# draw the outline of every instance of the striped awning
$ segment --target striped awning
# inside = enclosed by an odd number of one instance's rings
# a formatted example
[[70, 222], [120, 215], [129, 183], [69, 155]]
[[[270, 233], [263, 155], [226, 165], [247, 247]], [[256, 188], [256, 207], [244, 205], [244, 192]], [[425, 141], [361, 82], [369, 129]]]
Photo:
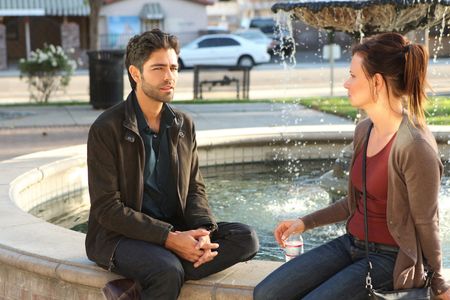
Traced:
[[164, 16], [161, 7], [159, 3], [146, 3], [142, 8], [139, 14], [140, 18], [144, 20], [160, 20], [164, 18]]
[[0, 16], [88, 16], [90, 13], [90, 9], [88, 1], [82, 0], [0, 0]]

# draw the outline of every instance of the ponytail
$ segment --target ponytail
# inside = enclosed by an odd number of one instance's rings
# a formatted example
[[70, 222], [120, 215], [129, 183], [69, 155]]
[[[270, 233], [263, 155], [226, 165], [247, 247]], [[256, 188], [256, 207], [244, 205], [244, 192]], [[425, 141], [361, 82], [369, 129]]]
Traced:
[[426, 78], [428, 59], [428, 53], [424, 46], [416, 44], [408, 44], [404, 46], [405, 57], [404, 79], [405, 94], [407, 98], [407, 108], [409, 112], [409, 118], [414, 117], [417, 124], [421, 127], [425, 126], [426, 121], [425, 118], [425, 103], [427, 99], [425, 92], [425, 88], [427, 85]]

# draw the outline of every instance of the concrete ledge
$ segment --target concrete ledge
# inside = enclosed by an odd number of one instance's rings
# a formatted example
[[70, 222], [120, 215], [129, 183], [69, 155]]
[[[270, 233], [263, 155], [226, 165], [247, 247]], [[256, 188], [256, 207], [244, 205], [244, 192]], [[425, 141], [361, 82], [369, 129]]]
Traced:
[[197, 132], [198, 147], [200, 166], [209, 166], [279, 160], [277, 161], [292, 159], [329, 159], [337, 158], [341, 149], [352, 141], [354, 125], [336, 125], [332, 127], [325, 125], [317, 126], [304, 126], [270, 127], [246, 128], [233, 129], [211, 130]]
[[[0, 299], [33, 299], [41, 297], [47, 299], [102, 299], [101, 289], [108, 281], [121, 277], [101, 269], [86, 258], [84, 246], [84, 234], [65, 229], [46, 222], [27, 213], [33, 207], [68, 192], [79, 189], [87, 184], [83, 173], [86, 163], [85, 145], [35, 153], [0, 162], [0, 262]], [[274, 157], [274, 148], [284, 147], [292, 149], [284, 158], [334, 158], [342, 145], [351, 142], [353, 126], [334, 126], [331, 131], [329, 126], [297, 126], [278, 128], [253, 128], [229, 130], [201, 131], [197, 133], [201, 166], [234, 163], [251, 162], [267, 160]], [[254, 286], [281, 263], [276, 262], [254, 261], [238, 264], [228, 269], [198, 281], [186, 282], [179, 299], [251, 299]], [[450, 277], [450, 272], [446, 269], [446, 274]], [[442, 136], [450, 136], [444, 132]]]

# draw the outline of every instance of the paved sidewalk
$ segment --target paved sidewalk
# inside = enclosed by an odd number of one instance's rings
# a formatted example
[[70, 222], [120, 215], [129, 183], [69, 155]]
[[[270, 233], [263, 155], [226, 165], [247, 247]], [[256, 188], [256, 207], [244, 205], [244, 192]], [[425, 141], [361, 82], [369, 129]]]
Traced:
[[[201, 130], [230, 128], [305, 125], [346, 124], [352, 123], [348, 120], [309, 109], [295, 104], [269, 103], [254, 103], [206, 104], [179, 104], [172, 102], [174, 107], [187, 113], [194, 119], [197, 129]], [[30, 106], [0, 107], [0, 129], [31, 128], [35, 127], [90, 126], [95, 119], [104, 111], [102, 110], [95, 110], [89, 105], [79, 105], [75, 106]]]
[[[95, 110], [89, 105], [80, 105], [78, 106], [30, 106], [0, 107], [0, 139], [2, 147], [0, 147], [0, 161], [20, 155], [33, 152], [86, 143], [89, 127], [92, 123], [103, 110]], [[197, 130], [251, 127], [261, 127], [303, 125], [350, 124], [351, 122], [345, 119], [304, 108], [298, 105], [288, 104], [253, 103], [233, 104], [178, 104], [175, 101], [174, 106], [188, 113], [194, 119]]]

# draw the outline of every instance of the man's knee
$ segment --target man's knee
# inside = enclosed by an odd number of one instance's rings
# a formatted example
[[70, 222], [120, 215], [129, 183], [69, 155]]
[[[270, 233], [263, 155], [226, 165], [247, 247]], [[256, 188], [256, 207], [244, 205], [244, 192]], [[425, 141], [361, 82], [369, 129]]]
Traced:
[[178, 265], [171, 265], [166, 268], [161, 272], [160, 276], [165, 282], [172, 283], [177, 283], [181, 286], [183, 284], [184, 280], [184, 270], [181, 264], [176, 264]]
[[174, 262], [169, 262], [163, 266], [158, 267], [160, 268], [158, 272], [150, 272], [148, 276], [145, 279], [143, 284], [145, 289], [150, 286], [155, 287], [159, 286], [160, 287], [168, 286], [166, 287], [170, 288], [181, 288], [182, 284], [183, 284], [185, 275], [183, 267], [179, 261], [172, 261]]
[[237, 238], [237, 242], [239, 242], [243, 249], [243, 257], [246, 260], [250, 259], [255, 256], [259, 249], [259, 240], [256, 231], [251, 227], [245, 224], [239, 224], [239, 231], [240, 235], [238, 239]]
[[253, 228], [248, 226], [250, 232], [249, 233], [248, 250], [249, 248], [249, 259], [256, 255], [256, 254], [259, 250], [259, 240], [256, 232]]

